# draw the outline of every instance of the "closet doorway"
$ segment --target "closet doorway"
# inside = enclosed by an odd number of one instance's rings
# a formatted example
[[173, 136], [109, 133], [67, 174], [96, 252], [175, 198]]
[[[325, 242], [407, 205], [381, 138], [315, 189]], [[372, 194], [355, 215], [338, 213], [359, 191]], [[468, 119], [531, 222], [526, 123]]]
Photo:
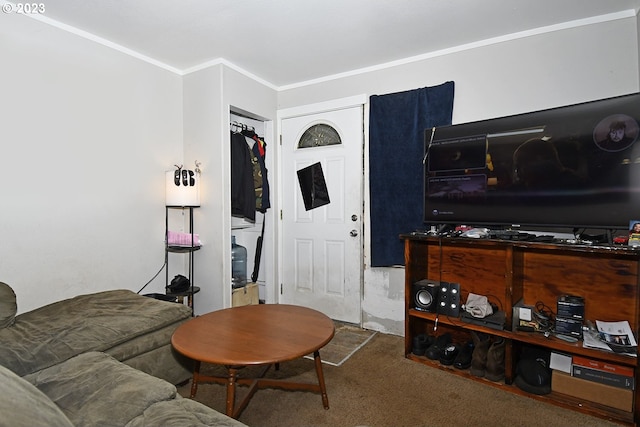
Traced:
[[317, 113], [296, 115], [289, 110], [280, 114], [281, 145], [280, 174], [282, 211], [281, 234], [280, 302], [311, 307], [324, 313], [333, 319], [356, 324], [361, 324], [361, 310], [363, 263], [363, 124], [363, 104], [345, 107]]
[[[232, 200], [231, 236], [235, 238], [237, 244], [243, 246], [247, 252], [246, 266], [248, 282], [256, 282], [258, 286], [259, 300], [272, 303], [277, 297], [274, 292], [275, 257], [273, 253], [274, 248], [273, 241], [274, 237], [273, 213], [269, 203], [262, 206], [263, 201], [258, 205], [258, 193], [255, 189], [256, 179], [254, 168], [255, 157], [251, 159], [248, 169], [253, 171], [252, 187], [249, 192], [256, 195], [255, 217], [253, 221], [243, 215], [233, 214], [234, 206], [239, 207]], [[238, 133], [245, 136], [249, 150], [255, 154], [254, 148], [258, 141], [253, 139], [254, 134], [263, 142], [263, 149], [265, 165], [268, 171], [274, 171], [275, 145], [270, 137], [273, 129], [272, 122], [260, 118], [250, 117], [248, 113], [231, 110], [230, 117], [231, 138]], [[270, 200], [268, 188], [271, 184], [272, 175], [266, 174], [267, 180], [262, 182], [267, 187], [262, 189], [263, 196]], [[239, 194], [232, 187], [232, 199]], [[232, 152], [232, 175], [233, 173], [234, 156]], [[259, 241], [261, 245], [259, 250]]]

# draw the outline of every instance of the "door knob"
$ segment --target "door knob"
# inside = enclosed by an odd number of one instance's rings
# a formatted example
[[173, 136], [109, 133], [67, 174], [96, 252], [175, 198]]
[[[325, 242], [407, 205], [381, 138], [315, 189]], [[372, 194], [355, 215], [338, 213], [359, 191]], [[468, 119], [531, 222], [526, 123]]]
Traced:
[[355, 237], [358, 235], [358, 231], [354, 229], [350, 231], [350, 236]]

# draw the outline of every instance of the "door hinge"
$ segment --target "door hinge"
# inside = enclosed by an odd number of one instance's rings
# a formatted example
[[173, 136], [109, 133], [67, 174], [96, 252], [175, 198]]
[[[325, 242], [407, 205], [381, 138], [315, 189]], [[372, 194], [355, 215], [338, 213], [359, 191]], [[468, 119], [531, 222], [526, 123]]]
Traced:
[[282, 134], [279, 135], [279, 141], [281, 147], [282, 145]]
[[280, 220], [284, 219], [283, 218], [283, 212], [284, 211], [280, 210]]
[[280, 287], [280, 294], [283, 295], [283, 285], [281, 282]]

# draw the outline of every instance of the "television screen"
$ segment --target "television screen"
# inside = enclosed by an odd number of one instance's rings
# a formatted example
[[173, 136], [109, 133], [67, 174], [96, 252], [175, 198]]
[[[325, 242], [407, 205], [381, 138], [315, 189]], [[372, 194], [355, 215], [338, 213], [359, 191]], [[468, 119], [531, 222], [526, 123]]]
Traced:
[[519, 225], [584, 228], [625, 229], [631, 221], [640, 219], [640, 143], [636, 142], [640, 132], [640, 93], [501, 118], [429, 129], [425, 130], [424, 221], [431, 224], [500, 225]]

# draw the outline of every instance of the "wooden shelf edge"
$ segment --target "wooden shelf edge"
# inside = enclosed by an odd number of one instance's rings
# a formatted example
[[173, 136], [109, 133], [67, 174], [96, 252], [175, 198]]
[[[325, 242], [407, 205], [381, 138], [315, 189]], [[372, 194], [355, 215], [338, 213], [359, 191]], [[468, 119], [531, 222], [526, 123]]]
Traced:
[[536, 399], [569, 409], [579, 411], [600, 418], [630, 426], [636, 426], [633, 417], [633, 412], [629, 412], [599, 404], [557, 392], [552, 392], [551, 394], [543, 396], [532, 396]]
[[589, 415], [630, 426], [635, 426], [633, 416], [633, 412], [628, 412], [584, 400], [560, 393], [556, 392], [552, 392], [546, 395], [537, 395], [525, 392], [513, 384], [507, 384], [503, 381], [499, 382], [494, 382], [482, 377], [478, 377], [471, 375], [468, 369], [462, 370], [449, 366], [442, 365], [438, 361], [429, 359], [423, 356], [418, 356], [408, 352], [405, 357], [410, 360], [433, 368], [442, 370], [454, 375], [478, 382], [485, 385], [497, 388], [519, 395], [564, 408], [578, 411]]
[[521, 240], [489, 239], [478, 239], [459, 237], [443, 237], [431, 236], [420, 233], [406, 233], [400, 234], [399, 239], [408, 240], [440, 243], [444, 241], [447, 245], [472, 246], [476, 247], [481, 246], [489, 247], [496, 246], [508, 246], [529, 251], [564, 251], [569, 250], [576, 253], [588, 253], [613, 254], [637, 258], [640, 254], [640, 248], [624, 245], [609, 244], [603, 245], [593, 245], [541, 242]]
[[461, 328], [489, 334], [506, 338], [511, 338], [512, 334], [510, 331], [494, 329], [462, 321], [460, 318], [453, 318], [449, 316], [442, 315], [436, 316], [436, 314], [413, 309], [409, 309], [408, 315], [412, 317], [420, 318], [434, 322], [435, 322], [437, 316], [439, 323]]

